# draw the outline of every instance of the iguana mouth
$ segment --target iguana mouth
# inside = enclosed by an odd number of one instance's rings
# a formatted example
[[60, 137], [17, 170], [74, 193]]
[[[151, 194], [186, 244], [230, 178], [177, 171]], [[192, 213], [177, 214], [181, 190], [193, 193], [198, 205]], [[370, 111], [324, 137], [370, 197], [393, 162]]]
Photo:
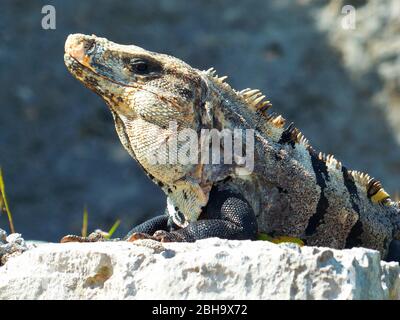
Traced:
[[66, 52], [64, 56], [64, 60], [66, 65], [71, 72], [84, 82], [83, 75], [84, 75], [83, 71], [84, 69], [84, 72], [92, 73], [92, 75], [96, 76], [120, 86], [137, 88], [141, 90], [145, 90], [145, 89], [138, 85], [132, 84], [133, 85], [128, 85], [117, 81], [103, 75], [99, 73], [88, 64], [83, 63], [70, 54]]
[[86, 84], [85, 73], [88, 73], [120, 86], [136, 88], [143, 91], [143, 88], [136, 84], [129, 84], [123, 83], [101, 74], [92, 67], [90, 63], [91, 58], [85, 51], [85, 47], [84, 43], [75, 44], [74, 38], [68, 37], [65, 44], [65, 49], [64, 60], [67, 67], [77, 78]]
[[[167, 97], [161, 96], [147, 88], [141, 86], [137, 84], [126, 84], [110, 78], [99, 73], [91, 67], [89, 63], [83, 63], [69, 53], [65, 51], [64, 57], [64, 61], [68, 69], [76, 78], [84, 83], [88, 87], [93, 90], [100, 95], [102, 95], [100, 86], [96, 87], [96, 81], [94, 81], [97, 77], [114, 84], [119, 86], [135, 88], [135, 89], [140, 90], [146, 91], [156, 96], [160, 99], [165, 101], [174, 106], [178, 109], [179, 106], [176, 101], [171, 100]], [[89, 72], [89, 75], [84, 74]]]

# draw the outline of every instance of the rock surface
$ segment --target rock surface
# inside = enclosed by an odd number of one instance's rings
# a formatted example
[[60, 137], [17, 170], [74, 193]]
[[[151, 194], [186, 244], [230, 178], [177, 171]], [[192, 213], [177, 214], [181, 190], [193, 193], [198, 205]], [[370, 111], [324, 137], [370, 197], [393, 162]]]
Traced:
[[285, 244], [277, 245], [262, 241], [231, 241], [214, 238], [198, 241], [194, 243], [169, 243], [163, 244], [145, 239], [134, 243], [118, 242], [96, 243], [43, 244], [9, 260], [0, 270], [0, 299], [400, 299], [400, 269], [398, 264], [381, 262], [379, 252], [358, 248], [347, 250], [334, 250], [326, 248], [306, 247], [301, 248], [293, 244]]
[[7, 236], [7, 234], [4, 230], [0, 229], [0, 266], [6, 263], [9, 258], [20, 254], [27, 250], [28, 250], [28, 246], [25, 241], [19, 233], [14, 233]]

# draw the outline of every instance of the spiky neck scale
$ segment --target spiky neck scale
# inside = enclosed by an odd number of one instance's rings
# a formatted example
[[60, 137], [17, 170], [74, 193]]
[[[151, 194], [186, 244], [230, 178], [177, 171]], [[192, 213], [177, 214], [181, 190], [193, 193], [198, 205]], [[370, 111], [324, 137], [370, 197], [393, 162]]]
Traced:
[[[247, 88], [240, 91], [235, 90], [226, 82], [227, 76], [218, 76], [214, 67], [203, 72], [212, 84], [212, 92], [216, 92], [220, 102], [215, 105], [225, 108], [225, 113], [231, 111], [226, 109], [232, 109], [240, 105], [245, 109], [243, 110], [238, 110], [237, 114], [241, 117], [243, 124], [243, 119], [246, 114], [250, 115], [248, 123], [255, 128], [257, 128], [266, 133], [269, 139], [282, 145], [289, 144], [294, 148], [298, 144], [302, 145], [308, 150], [312, 157], [324, 162], [326, 166], [339, 171], [343, 170], [342, 163], [329, 154], [325, 154], [321, 152], [317, 153], [310, 145], [308, 139], [295, 127], [293, 123], [286, 125], [286, 121], [282, 116], [275, 113], [267, 113], [272, 108], [272, 104], [260, 90], [256, 89]], [[388, 205], [392, 203], [389, 195], [383, 188], [380, 182], [367, 174], [356, 171], [348, 170], [348, 173], [361, 190], [364, 190], [370, 200], [374, 203]], [[219, 118], [224, 117], [224, 111], [217, 110], [222, 114]]]

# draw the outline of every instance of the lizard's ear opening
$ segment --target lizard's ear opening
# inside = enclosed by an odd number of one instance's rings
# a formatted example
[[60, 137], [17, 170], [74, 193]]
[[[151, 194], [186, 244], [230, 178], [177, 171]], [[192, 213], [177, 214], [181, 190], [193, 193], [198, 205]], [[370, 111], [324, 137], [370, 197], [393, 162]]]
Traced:
[[208, 100], [209, 93], [209, 89], [207, 80], [202, 77], [200, 77], [201, 81], [201, 93], [200, 97], [203, 104]]
[[212, 123], [212, 115], [211, 104], [207, 103], [207, 102], [209, 98], [209, 89], [208, 85], [207, 80], [202, 77], [201, 78], [200, 85], [200, 89], [199, 100], [197, 104], [198, 112], [199, 117], [200, 115], [200, 121], [202, 126], [209, 127], [211, 127]]

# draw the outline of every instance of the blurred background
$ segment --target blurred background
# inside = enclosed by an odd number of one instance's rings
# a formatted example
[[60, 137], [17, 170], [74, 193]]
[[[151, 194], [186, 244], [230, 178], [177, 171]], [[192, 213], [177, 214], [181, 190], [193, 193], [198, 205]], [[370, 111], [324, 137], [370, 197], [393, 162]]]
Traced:
[[[115, 132], [112, 118], [101, 98], [86, 89], [68, 73], [63, 62], [64, 42], [68, 34], [78, 32], [107, 37], [114, 42], [139, 45], [149, 50], [171, 54], [200, 69], [215, 67], [219, 75], [228, 75], [230, 84], [237, 89], [249, 87], [261, 89], [271, 100], [275, 110], [296, 123], [317, 150], [333, 154], [349, 168], [365, 171], [382, 181], [386, 190], [393, 194], [399, 190], [400, 174], [400, 0], [362, 0], [278, 0], [214, 1], [184, 0], [49, 1], [1, 0], [0, 6], [0, 165], [3, 169], [10, 205], [16, 228], [27, 239], [56, 241], [68, 233], [80, 234], [83, 208], [87, 206], [89, 213], [89, 231], [99, 227], [107, 231], [118, 217], [123, 221], [114, 236], [122, 236], [134, 225], [163, 212], [165, 196], [143, 173], [122, 147]], [[47, 3], [56, 8], [56, 30], [45, 30], [41, 28], [42, 8]], [[342, 7], [352, 5], [356, 11], [356, 29], [343, 29]], [[9, 231], [6, 216], [0, 215], [0, 227]]]

